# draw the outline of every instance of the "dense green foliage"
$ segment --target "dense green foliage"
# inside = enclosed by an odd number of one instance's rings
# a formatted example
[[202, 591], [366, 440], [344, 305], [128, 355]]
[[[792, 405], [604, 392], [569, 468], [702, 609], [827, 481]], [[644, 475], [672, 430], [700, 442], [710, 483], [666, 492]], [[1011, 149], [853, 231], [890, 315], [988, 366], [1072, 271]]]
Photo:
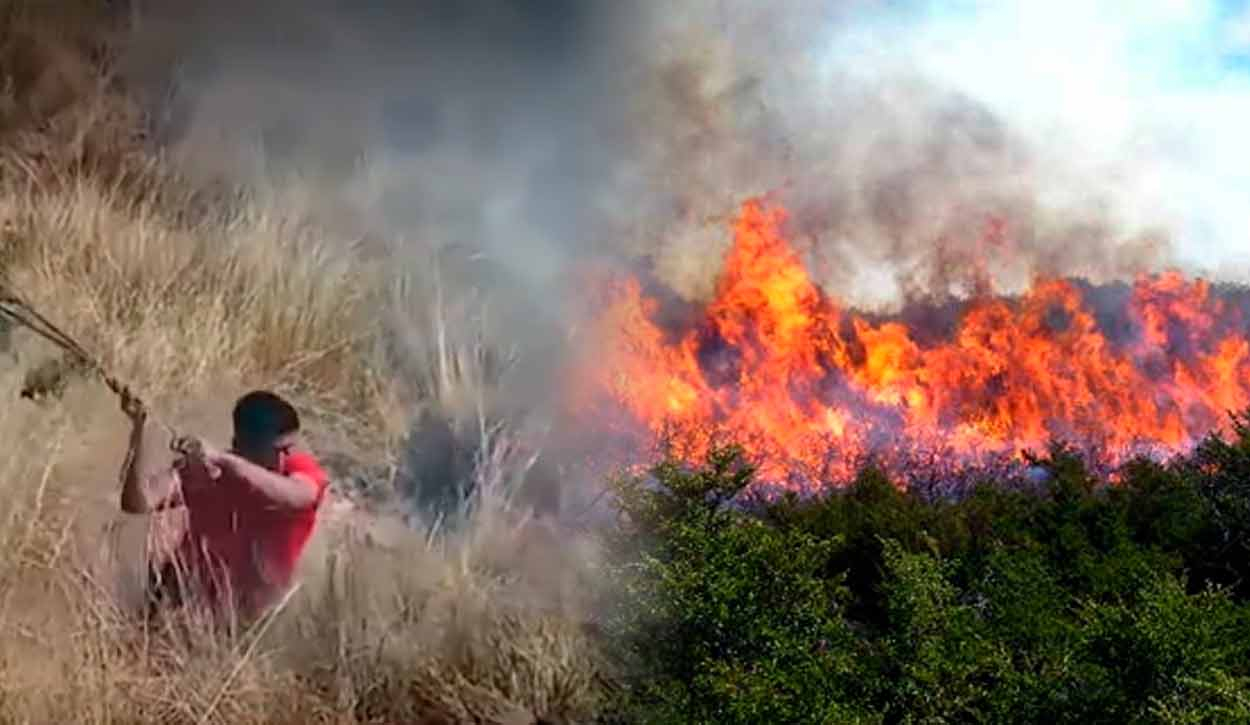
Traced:
[[1190, 456], [1170, 463], [1132, 462], [1111, 485], [1094, 479], [1076, 456], [1058, 446], [1036, 462], [1049, 473], [1039, 491], [986, 483], [950, 500], [932, 500], [899, 489], [881, 471], [865, 470], [848, 490], [815, 501], [781, 500], [751, 511], [733, 504], [753, 478], [737, 449], [719, 449], [700, 467], [663, 463], [648, 477], [617, 482], [623, 524], [613, 541], [615, 577], [622, 591], [607, 630], [628, 674], [623, 719], [651, 723], [1068, 723], [1250, 723], [1250, 417], [1241, 416], [1230, 440], [1211, 437]]

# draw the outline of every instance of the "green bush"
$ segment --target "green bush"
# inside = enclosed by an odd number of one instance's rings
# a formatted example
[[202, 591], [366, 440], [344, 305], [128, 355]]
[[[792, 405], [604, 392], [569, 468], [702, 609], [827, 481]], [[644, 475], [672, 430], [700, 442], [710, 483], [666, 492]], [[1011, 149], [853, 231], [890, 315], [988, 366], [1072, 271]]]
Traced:
[[878, 646], [884, 655], [876, 668], [877, 698], [890, 722], [986, 722], [988, 697], [1010, 663], [1010, 653], [983, 632], [982, 615], [974, 604], [958, 602], [959, 590], [949, 582], [947, 563], [925, 553], [909, 553], [895, 541], [883, 542], [885, 577], [882, 589], [889, 627], [882, 633]]
[[704, 469], [688, 470], [675, 463], [665, 463], [654, 472], [659, 488], [638, 477], [620, 481], [616, 487], [631, 525], [625, 547], [633, 556], [616, 570], [623, 594], [608, 628], [632, 669], [632, 716], [648, 723], [817, 723], [850, 722], [862, 719], [848, 703], [848, 689], [855, 681], [854, 638], [839, 613], [847, 595], [839, 579], [820, 576], [839, 542], [836, 538], [822, 540], [796, 528], [777, 528], [727, 506], [752, 478], [736, 449], [715, 452]]
[[612, 568], [619, 585], [606, 634], [625, 674], [621, 719], [649, 723], [1003, 723], [1250, 723], [1250, 615], [1246, 579], [1250, 574], [1250, 419], [1240, 415], [1232, 441], [1211, 437], [1188, 458], [1166, 464], [1134, 460], [1110, 483], [1097, 479], [1070, 450], [1057, 446], [1033, 461], [1049, 475], [1043, 490], [1031, 492], [987, 482], [957, 500], [935, 501], [904, 491], [879, 470], [865, 469], [848, 488], [814, 501], [787, 497], [755, 509], [737, 505], [754, 476], [736, 448], [718, 449], [697, 467], [666, 461], [645, 477], [624, 478], [615, 483], [623, 524], [612, 536]]
[[1116, 604], [1085, 604], [1078, 613], [1082, 626], [1081, 657], [1088, 665], [1085, 690], [1089, 714], [1126, 723], [1153, 721], [1145, 705], [1167, 702], [1188, 710], [1199, 706], [1194, 683], [1210, 682], [1236, 683], [1240, 678], [1240, 695], [1250, 694], [1243, 680], [1250, 657], [1250, 628], [1245, 605], [1238, 606], [1222, 592], [1211, 590], [1195, 595], [1186, 594], [1182, 582], [1171, 576], [1145, 577], [1138, 588]]

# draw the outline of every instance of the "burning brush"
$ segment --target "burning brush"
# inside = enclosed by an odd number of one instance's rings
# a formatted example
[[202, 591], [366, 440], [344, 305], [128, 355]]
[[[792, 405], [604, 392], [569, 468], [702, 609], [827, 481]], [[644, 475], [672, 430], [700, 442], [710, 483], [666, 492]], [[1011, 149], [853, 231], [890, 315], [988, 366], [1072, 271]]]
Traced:
[[1142, 278], [1115, 294], [1068, 279], [1039, 279], [1019, 298], [1001, 298], [986, 292], [963, 303], [948, 332], [934, 333], [902, 318], [872, 319], [846, 309], [814, 284], [800, 257], [781, 232], [786, 212], [751, 200], [734, 223], [734, 240], [712, 298], [691, 321], [670, 322], [660, 301], [636, 277], [610, 278], [596, 325], [601, 340], [594, 362], [580, 367], [573, 392], [573, 415], [595, 431], [626, 441], [632, 450], [647, 450], [662, 437], [680, 459], [702, 460], [715, 439], [736, 439], [759, 464], [760, 479], [788, 488], [811, 489], [854, 476], [856, 462], [871, 458], [899, 475], [923, 451], [950, 468], [1006, 458], [1024, 463], [1024, 454], [1063, 440], [1113, 466], [1141, 453], [1179, 452], [1227, 422], [1227, 413], [1250, 407], [1250, 305], [1176, 272]]

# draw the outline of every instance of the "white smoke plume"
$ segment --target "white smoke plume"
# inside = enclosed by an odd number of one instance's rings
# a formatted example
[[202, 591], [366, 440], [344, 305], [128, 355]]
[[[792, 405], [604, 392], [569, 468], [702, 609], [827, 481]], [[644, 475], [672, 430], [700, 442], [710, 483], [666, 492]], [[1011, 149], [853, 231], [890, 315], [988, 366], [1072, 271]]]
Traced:
[[855, 67], [868, 67], [867, 79], [910, 68], [934, 85], [969, 97], [1019, 139], [1033, 163], [1035, 199], [1058, 212], [1096, 199], [1103, 207], [1103, 218], [1117, 224], [1111, 231], [1127, 238], [1146, 233], [1166, 234], [1171, 240], [1171, 254], [1159, 261], [1181, 266], [1193, 273], [1245, 281], [1250, 264], [1250, 147], [1243, 130], [1250, 121], [1250, 47], [1246, 42], [1247, 8], [1213, 0], [1085, 3], [1065, 0], [1043, 3], [921, 2], [904, 11], [878, 11], [870, 21], [832, 32], [824, 62], [830, 75]]
[[[1215, 3], [945, 2], [758, 3], [721, 1], [667, 16], [664, 30], [679, 40], [655, 47], [660, 70], [674, 74], [666, 90], [680, 98], [655, 142], [666, 169], [652, 178], [674, 178], [680, 208], [715, 206], [742, 192], [777, 191], [796, 214], [796, 233], [813, 251], [812, 267], [830, 291], [856, 302], [888, 304], [905, 295], [968, 291], [972, 269], [980, 266], [1005, 292], [1020, 288], [1037, 273], [1080, 276], [1099, 282], [1176, 265], [1196, 274], [1243, 281], [1250, 275], [1250, 146], [1241, 130], [1250, 119], [1250, 66], [1244, 42], [1246, 19]], [[687, 260], [680, 270], [707, 270], [702, 261], [725, 235], [718, 228], [700, 235], [690, 229], [691, 258], [669, 249], [664, 260]], [[1001, 239], [985, 238], [990, 219], [1006, 225]]]
[[[663, 276], [693, 295], [706, 292], [727, 237], [725, 219], [744, 195], [775, 192], [795, 211], [797, 235], [811, 246], [813, 270], [833, 293], [868, 302], [966, 288], [967, 267], [980, 263], [1008, 290], [1039, 272], [1109, 279], [1174, 264], [1225, 276], [1250, 264], [1250, 144], [1242, 131], [1250, 119], [1246, 14], [1216, 2], [937, 2], [694, 0], [656, 5], [545, 0], [541, 2], [182, 2], [151, 7], [137, 55], [156, 89], [174, 88], [167, 136], [200, 165], [231, 176], [301, 172], [301, 186], [341, 221], [433, 245], [481, 247], [518, 279], [525, 296], [550, 306], [574, 264], [588, 252], [651, 253]], [[1007, 242], [987, 250], [983, 232], [991, 218], [1005, 223]]]

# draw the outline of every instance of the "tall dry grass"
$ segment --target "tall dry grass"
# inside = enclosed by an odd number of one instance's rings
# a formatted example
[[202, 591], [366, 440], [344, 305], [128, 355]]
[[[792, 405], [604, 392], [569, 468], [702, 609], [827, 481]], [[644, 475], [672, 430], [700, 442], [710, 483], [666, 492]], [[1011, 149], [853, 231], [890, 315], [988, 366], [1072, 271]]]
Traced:
[[[583, 630], [597, 582], [593, 541], [556, 530], [513, 504], [512, 488], [533, 458], [487, 410], [492, 376], [481, 339], [447, 332], [462, 326], [426, 277], [397, 275], [384, 257], [361, 255], [353, 240], [336, 237], [301, 212], [273, 203], [282, 195], [196, 187], [143, 146], [139, 115], [109, 73], [109, 44], [124, 36], [102, 1], [42, 4], [8, 0], [0, 9], [0, 279], [73, 336], [174, 426], [224, 441], [232, 397], [250, 387], [267, 385], [289, 393], [307, 414], [310, 441], [325, 458], [352, 460], [374, 475], [395, 468], [415, 410], [472, 421], [480, 438], [457, 527], [401, 520], [331, 497], [305, 561], [300, 587], [273, 619], [239, 631], [221, 631], [191, 610], [158, 625], [144, 626], [134, 615], [156, 518], [123, 516], [116, 506], [126, 424], [111, 393], [88, 377], [73, 379], [55, 399], [36, 403], [18, 397], [24, 371], [59, 352], [22, 329], [14, 330], [0, 359], [0, 437], [10, 450], [0, 464], [0, 695], [0, 723], [247, 723], [576, 722], [590, 719], [601, 691], [597, 653]], [[382, 320], [413, 320], [427, 356], [382, 337]], [[396, 356], [409, 363], [397, 377]]]
[[[151, 626], [140, 624], [135, 607], [146, 522], [111, 514], [121, 430], [105, 431], [104, 419], [121, 417], [103, 407], [101, 397], [79, 389], [56, 407], [14, 406], [0, 418], [0, 433], [22, 453], [8, 457], [0, 473], [0, 493], [9, 505], [0, 536], [0, 722], [168, 723], [369, 722], [582, 722], [594, 715], [600, 690], [598, 657], [583, 628], [595, 589], [594, 547], [517, 513], [483, 487], [467, 525], [440, 533], [346, 507], [329, 506], [305, 561], [300, 587], [273, 620], [238, 631], [222, 631], [192, 610]], [[16, 395], [18, 378], [6, 375], [0, 394]]]

